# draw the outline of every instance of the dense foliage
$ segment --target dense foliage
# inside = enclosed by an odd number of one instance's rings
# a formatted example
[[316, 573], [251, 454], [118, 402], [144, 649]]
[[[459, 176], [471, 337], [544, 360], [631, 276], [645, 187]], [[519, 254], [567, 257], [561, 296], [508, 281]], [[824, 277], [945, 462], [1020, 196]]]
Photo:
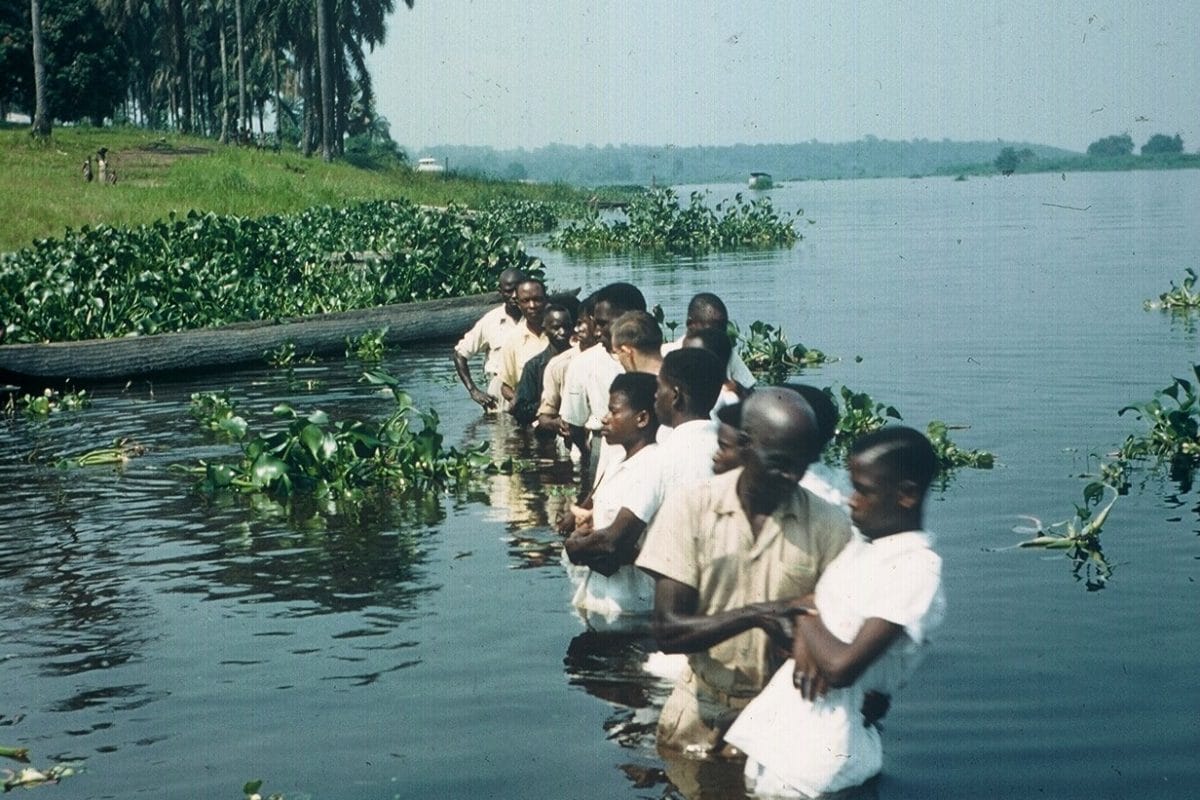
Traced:
[[595, 214], [581, 221], [569, 223], [548, 239], [548, 247], [574, 252], [617, 252], [643, 250], [677, 253], [693, 253], [744, 248], [791, 247], [799, 238], [790, 215], [780, 216], [774, 209], [768, 196], [745, 201], [740, 193], [734, 199], [709, 206], [705, 193], [693, 192], [687, 205], [682, 207], [673, 189], [659, 188], [636, 197], [628, 205], [625, 219], [607, 220]]
[[458, 207], [442, 210], [417, 207], [405, 201], [376, 201], [340, 208], [319, 207], [296, 214], [251, 218], [192, 213], [133, 228], [86, 227], [57, 240], [41, 240], [25, 250], [0, 256], [0, 314], [10, 342], [60, 341], [177, 331], [233, 322], [322, 313], [493, 290], [497, 274], [507, 267], [538, 267], [516, 239], [490, 215], [469, 213]]
[[825, 363], [830, 360], [819, 350], [807, 348], [801, 343], [791, 345], [781, 328], [756, 320], [749, 325], [748, 333], [743, 334], [734, 327], [735, 345], [742, 360], [757, 380], [772, 384], [781, 383], [791, 376], [799, 373], [806, 367]]
[[1092, 142], [1087, 149], [1087, 156], [1126, 156], [1132, 154], [1135, 146], [1131, 136], [1127, 133], [1108, 136]]

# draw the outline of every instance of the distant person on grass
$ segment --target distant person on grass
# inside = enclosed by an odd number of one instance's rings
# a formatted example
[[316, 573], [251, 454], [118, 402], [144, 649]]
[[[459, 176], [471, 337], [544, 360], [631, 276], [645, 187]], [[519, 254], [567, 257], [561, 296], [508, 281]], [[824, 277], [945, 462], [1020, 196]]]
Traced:
[[[486, 313], [459, 341], [453, 350], [452, 357], [458, 377], [474, 401], [486, 411], [497, 409], [503, 400], [498, 377], [500, 370], [500, 348], [521, 318], [521, 312], [516, 302], [515, 292], [518, 284], [526, 278], [525, 274], [519, 270], [508, 269], [499, 274], [498, 289], [503, 301], [499, 306]], [[488, 378], [487, 391], [480, 390], [476, 385], [471, 373], [469, 359], [481, 352], [485, 353], [484, 375]]]
[[753, 794], [774, 797], [810, 797], [839, 791], [863, 783], [882, 769], [880, 732], [860, 711], [869, 690], [893, 694], [920, 661], [928, 635], [944, 619], [945, 603], [941, 585], [942, 561], [931, 548], [932, 536], [923, 530], [923, 507], [928, 488], [939, 467], [928, 439], [909, 427], [887, 427], [861, 437], [852, 448], [849, 461], [853, 492], [849, 499], [850, 516], [861, 537], [854, 538], [822, 574], [813, 598], [805, 598], [787, 612], [793, 616], [793, 657], [780, 668], [760, 695], [747, 706], [727, 734], [727, 741], [747, 754], [746, 779]]

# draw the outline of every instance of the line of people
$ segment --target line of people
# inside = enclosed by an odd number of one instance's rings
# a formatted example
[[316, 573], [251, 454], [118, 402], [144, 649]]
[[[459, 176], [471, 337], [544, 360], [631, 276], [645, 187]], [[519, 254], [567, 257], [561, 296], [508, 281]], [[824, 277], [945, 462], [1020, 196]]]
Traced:
[[[824, 391], [808, 386], [759, 387], [732, 348], [725, 305], [712, 293], [697, 294], [688, 307], [686, 333], [667, 344], [640, 291], [630, 283], [609, 283], [577, 306], [547, 306], [543, 283], [509, 271], [499, 281], [506, 303], [483, 318], [455, 347], [454, 362], [465, 386], [482, 408], [505, 411], [546, 439], [559, 438], [581, 458], [579, 499], [559, 522], [575, 606], [591, 624], [616, 624], [629, 614], [650, 614], [654, 638], [663, 652], [687, 656], [658, 720], [657, 745], [674, 783], [688, 796], [698, 792], [692, 767], [708, 759], [745, 759], [746, 784], [758, 795], [809, 797], [858, 785], [880, 772], [883, 757], [876, 723], [918, 661], [928, 636], [944, 616], [940, 561], [923, 526], [925, 496], [938, 468], [929, 440], [911, 428], [891, 426], [859, 439], [850, 453], [848, 495], [812, 471], [837, 427], [837, 409]], [[488, 392], [474, 386], [467, 359], [487, 347]]]

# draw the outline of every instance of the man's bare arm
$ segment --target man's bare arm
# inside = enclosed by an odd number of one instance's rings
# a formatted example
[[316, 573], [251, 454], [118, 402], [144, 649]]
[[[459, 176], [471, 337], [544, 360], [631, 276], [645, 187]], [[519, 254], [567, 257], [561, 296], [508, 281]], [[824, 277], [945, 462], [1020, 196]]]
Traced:
[[587, 566], [605, 576], [612, 576], [620, 566], [633, 563], [637, 542], [647, 524], [626, 508], [622, 507], [609, 527], [571, 535], [563, 545], [572, 563]]
[[656, 575], [653, 631], [659, 647], [667, 653], [689, 653], [702, 651], [748, 630], [760, 628], [782, 645], [790, 643], [790, 632], [785, 627], [787, 601], [774, 601], [758, 603], [713, 615], [698, 614], [698, 591], [687, 585], [661, 575]]
[[456, 351], [451, 354], [459, 380], [468, 391], [472, 399], [485, 409], [493, 409], [497, 404], [497, 400], [479, 389], [473, 379], [467, 359]]
[[797, 640], [796, 651], [802, 650], [808, 656], [804, 674], [798, 669], [795, 678], [796, 685], [807, 700], [819, 697], [824, 684], [835, 689], [852, 685], [866, 669], [904, 630], [902, 626], [877, 617], [868, 618], [850, 644], [843, 642], [828, 631], [817, 614], [797, 616], [793, 625]]

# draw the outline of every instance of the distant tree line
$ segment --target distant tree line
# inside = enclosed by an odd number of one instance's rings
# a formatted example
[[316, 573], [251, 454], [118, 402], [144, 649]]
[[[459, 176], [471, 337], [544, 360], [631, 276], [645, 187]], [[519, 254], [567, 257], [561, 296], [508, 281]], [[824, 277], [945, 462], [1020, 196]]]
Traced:
[[[577, 185], [652, 184], [671, 185], [718, 182], [745, 182], [752, 171], [770, 172], [777, 181], [874, 177], [904, 177], [940, 173], [956, 165], [991, 163], [1006, 142], [967, 142], [926, 140], [896, 141], [867, 136], [857, 141], [842, 143], [809, 142], [794, 144], [746, 145], [692, 147], [630, 145], [576, 146], [554, 144], [534, 149], [497, 150], [489, 147], [443, 146], [427, 148], [426, 154], [448, 162], [453, 171], [514, 180], [528, 179], [540, 182], [564, 182]], [[1045, 159], [1073, 155], [1067, 151], [1042, 145], [1016, 145]]]
[[[13, 0], [0, 0], [0, 118], [15, 110], [43, 120], [44, 131], [35, 123], [35, 133], [49, 133], [49, 122], [102, 124], [108, 121], [237, 140], [252, 136], [256, 122], [261, 137], [268, 107], [273, 113], [275, 142], [293, 142], [307, 154], [319, 150], [326, 160], [343, 153], [347, 135], [387, 136], [386, 123], [376, 115], [372, 81], [365, 63], [366, 54], [385, 40], [387, 16], [395, 9], [394, 0]], [[411, 9], [414, 0], [402, 0]]]
[[[1132, 155], [1135, 147], [1132, 137], [1127, 132], [1122, 134], [1107, 136], [1093, 142], [1087, 147], [1087, 155], [1092, 156], [1107, 157]], [[1184, 149], [1182, 137], [1178, 134], [1172, 137], [1161, 133], [1155, 133], [1141, 147], [1141, 155], [1148, 155], [1182, 153]]]

